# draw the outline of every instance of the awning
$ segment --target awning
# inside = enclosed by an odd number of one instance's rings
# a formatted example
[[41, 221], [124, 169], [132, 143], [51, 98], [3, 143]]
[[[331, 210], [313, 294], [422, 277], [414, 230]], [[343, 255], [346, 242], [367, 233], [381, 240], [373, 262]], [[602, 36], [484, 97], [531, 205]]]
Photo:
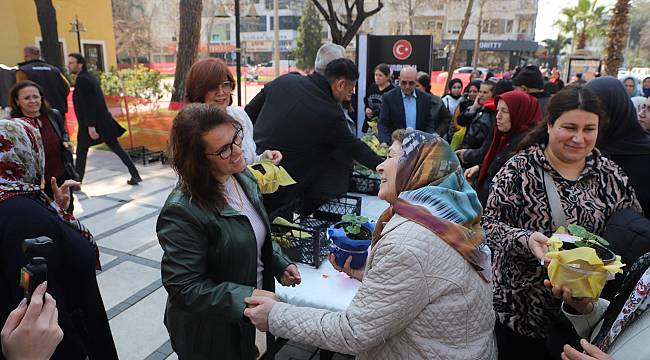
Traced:
[[[485, 51], [513, 51], [532, 52], [537, 51], [539, 47], [538, 43], [534, 41], [518, 40], [480, 40], [480, 50]], [[473, 50], [475, 45], [475, 40], [463, 40], [461, 44], [461, 50]], [[444, 44], [455, 44], [455, 40], [445, 40]]]

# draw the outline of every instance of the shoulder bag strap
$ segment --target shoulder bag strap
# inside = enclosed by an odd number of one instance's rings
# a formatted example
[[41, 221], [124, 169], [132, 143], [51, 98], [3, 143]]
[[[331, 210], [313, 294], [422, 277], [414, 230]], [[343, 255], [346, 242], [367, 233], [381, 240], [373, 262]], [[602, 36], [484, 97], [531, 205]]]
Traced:
[[561, 226], [567, 226], [567, 221], [566, 216], [562, 208], [560, 197], [556, 184], [550, 174], [540, 167], [540, 174], [542, 177], [549, 203], [554, 230], [555, 230]]

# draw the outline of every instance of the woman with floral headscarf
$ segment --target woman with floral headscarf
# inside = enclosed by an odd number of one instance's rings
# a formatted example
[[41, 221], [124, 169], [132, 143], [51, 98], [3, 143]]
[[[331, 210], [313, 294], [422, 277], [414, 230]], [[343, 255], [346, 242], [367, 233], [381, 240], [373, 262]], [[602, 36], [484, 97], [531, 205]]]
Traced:
[[10, 313], [21, 301], [24, 295], [19, 283], [21, 268], [27, 264], [28, 260], [22, 249], [24, 239], [47, 237], [52, 240], [52, 245], [37, 255], [47, 259], [47, 290], [56, 300], [59, 324], [64, 333], [64, 337], [51, 359], [118, 359], [95, 274], [98, 264], [97, 247], [90, 232], [70, 214], [62, 210], [70, 202], [69, 194], [54, 185], [56, 201], [52, 201], [42, 190], [45, 164], [43, 143], [39, 131], [22, 119], [0, 120], [0, 295], [0, 323], [4, 323]]
[[464, 179], [459, 161], [448, 144], [438, 136], [418, 131], [409, 130], [405, 132], [395, 131], [387, 160], [377, 167], [382, 179], [379, 196], [391, 205], [380, 217], [373, 237], [372, 252], [367, 262], [361, 286], [348, 308], [341, 312], [299, 307], [257, 297], [247, 298], [247, 303], [253, 307], [244, 312], [259, 330], [268, 330], [277, 336], [339, 352], [354, 354], [360, 359], [497, 359], [492, 327], [495, 320], [490, 297], [490, 255], [479, 223], [482, 210], [475, 192]]

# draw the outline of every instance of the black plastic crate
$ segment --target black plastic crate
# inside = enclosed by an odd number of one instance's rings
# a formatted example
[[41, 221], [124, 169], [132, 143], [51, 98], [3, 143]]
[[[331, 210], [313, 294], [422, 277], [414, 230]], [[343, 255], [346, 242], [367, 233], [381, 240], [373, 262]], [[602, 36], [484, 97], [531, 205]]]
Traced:
[[322, 205], [313, 213], [313, 217], [320, 220], [323, 220], [331, 224], [341, 221], [342, 216], [348, 214], [361, 215], [361, 209], [362, 199], [357, 196], [344, 195], [329, 200]]
[[358, 174], [351, 174], [349, 185], [349, 191], [359, 193], [371, 195], [377, 195], [379, 190], [381, 180], [379, 179], [366, 176]]
[[159, 162], [162, 164], [167, 164], [168, 160], [164, 151], [151, 151], [147, 149], [143, 146], [138, 147], [130, 148], [126, 150], [129, 155], [134, 162], [140, 162], [144, 165], [154, 162]]
[[272, 239], [281, 245], [283, 252], [293, 261], [300, 262], [318, 268], [328, 253], [328, 248], [329, 242], [326, 235], [326, 229], [330, 224], [326, 221], [317, 219], [310, 217], [302, 217], [295, 220], [297, 227], [274, 224], [271, 224]]

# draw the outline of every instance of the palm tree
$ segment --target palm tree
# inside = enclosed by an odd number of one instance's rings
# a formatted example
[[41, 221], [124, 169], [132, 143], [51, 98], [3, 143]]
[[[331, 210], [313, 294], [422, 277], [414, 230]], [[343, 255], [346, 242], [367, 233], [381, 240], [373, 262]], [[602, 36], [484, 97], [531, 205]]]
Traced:
[[605, 13], [605, 6], [597, 6], [598, 0], [579, 0], [578, 4], [574, 7], [562, 9], [561, 14], [565, 19], [556, 20], [554, 24], [557, 27], [563, 32], [571, 33], [573, 39], [577, 39], [575, 43], [575, 50], [585, 49], [587, 41], [593, 38], [604, 34], [605, 21], [603, 17]]
[[548, 53], [548, 57], [550, 58], [549, 67], [552, 68], [557, 67], [558, 56], [562, 54], [562, 50], [568, 45], [572, 43], [572, 39], [568, 38], [561, 34], [558, 34], [556, 39], [546, 39], [542, 41], [542, 42]]
[[624, 53], [628, 37], [629, 23], [629, 13], [631, 5], [629, 0], [618, 0], [612, 10], [613, 14], [610, 20], [609, 25], [608, 37], [606, 49], [605, 64], [605, 73], [608, 75], [616, 76], [618, 72], [618, 68], [622, 65], [624, 58]]

